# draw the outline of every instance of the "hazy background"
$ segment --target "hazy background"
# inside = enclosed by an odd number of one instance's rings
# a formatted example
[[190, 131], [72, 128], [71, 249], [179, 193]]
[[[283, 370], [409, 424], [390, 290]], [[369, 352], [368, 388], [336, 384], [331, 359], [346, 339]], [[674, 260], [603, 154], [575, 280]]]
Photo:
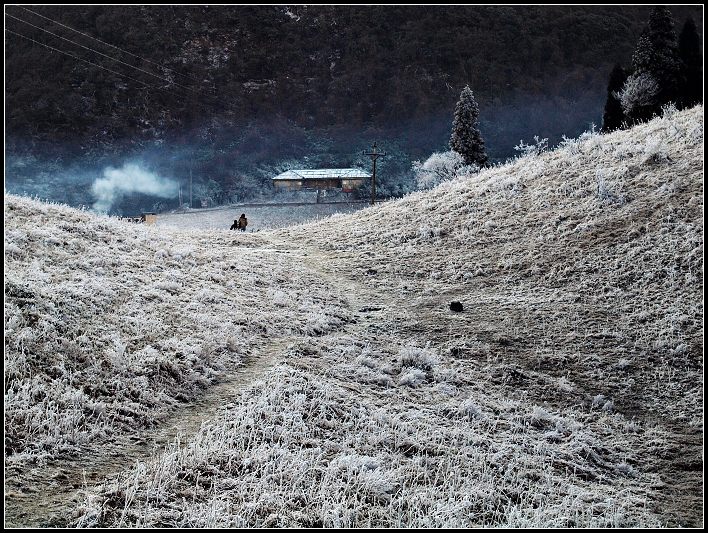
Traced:
[[[360, 152], [376, 141], [390, 155], [381, 162], [379, 191], [385, 196], [404, 194], [415, 187], [410, 170], [412, 161], [447, 148], [454, 106], [464, 85], [469, 84], [480, 106], [481, 128], [492, 162], [514, 156], [514, 146], [537, 135], [557, 144], [563, 134], [572, 138], [601, 120], [609, 73], [615, 63], [627, 65], [652, 7], [576, 6], [452, 6], [448, 7], [242, 6], [6, 6], [6, 28], [25, 37], [6, 32], [6, 190], [126, 214], [177, 207], [180, 185], [187, 196], [191, 171], [197, 197], [209, 197], [216, 203], [247, 200], [271, 192], [270, 177], [290, 167], [370, 166]], [[672, 6], [678, 32], [688, 14], [693, 16], [702, 32], [702, 6]]]

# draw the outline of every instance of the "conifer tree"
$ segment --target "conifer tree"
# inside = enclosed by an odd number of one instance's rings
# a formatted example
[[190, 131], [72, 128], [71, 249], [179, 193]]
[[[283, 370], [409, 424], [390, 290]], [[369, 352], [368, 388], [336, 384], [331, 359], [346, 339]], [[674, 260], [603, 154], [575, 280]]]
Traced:
[[679, 100], [681, 107], [691, 107], [703, 101], [703, 85], [702, 66], [701, 41], [693, 18], [689, 17], [686, 21], [680, 34], [678, 43], [679, 55], [681, 62], [684, 83]]
[[632, 58], [633, 73], [628, 77], [620, 97], [624, 111], [628, 118], [637, 121], [647, 120], [661, 111], [662, 106], [670, 102], [677, 103], [679, 99], [682, 73], [673, 18], [669, 9], [665, 6], [656, 6], [651, 13], [648, 24], [639, 40]]
[[654, 51], [655, 62], [646, 69], [652, 74], [659, 84], [658, 103], [660, 107], [669, 102], [677, 103], [681, 81], [681, 62], [679, 56], [677, 36], [674, 27], [674, 21], [668, 6], [656, 6], [650, 16], [648, 27], [648, 36]]
[[616, 64], [611, 72], [607, 90], [607, 98], [603, 115], [602, 132], [610, 132], [621, 128], [626, 118], [619, 100], [619, 94], [627, 79], [628, 75], [620, 65]]
[[465, 86], [456, 105], [451, 136], [449, 144], [450, 148], [461, 155], [466, 165], [473, 165], [484, 166], [488, 159], [479, 126], [479, 108], [474, 98], [473, 93], [469, 86]]

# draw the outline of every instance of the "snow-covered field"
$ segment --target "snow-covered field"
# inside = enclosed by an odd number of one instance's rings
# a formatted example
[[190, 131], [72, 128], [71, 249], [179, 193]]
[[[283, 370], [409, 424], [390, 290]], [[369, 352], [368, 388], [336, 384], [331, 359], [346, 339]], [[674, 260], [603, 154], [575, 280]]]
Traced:
[[[589, 134], [552, 152], [531, 156], [394, 202], [300, 226], [252, 234], [134, 226], [64, 208], [6, 196], [6, 464], [19, 466], [9, 472], [11, 522], [103, 526], [436, 526], [702, 526], [703, 111], [700, 107], [606, 136]], [[131, 446], [111, 448], [120, 461], [90, 464], [86, 485], [71, 486], [82, 458], [123, 436], [136, 434], [152, 443], [164, 417], [176, 422], [171, 445], [140, 455]], [[254, 372], [224, 393], [213, 381], [249, 371]], [[30, 479], [47, 498], [21, 496]], [[184, 403], [204, 397], [206, 406], [198, 417]], [[454, 299], [465, 305], [462, 314], [448, 309]]]
[[328, 203], [306, 205], [281, 205], [250, 207], [234, 207], [201, 211], [197, 210], [186, 213], [160, 214], [155, 225], [159, 227], [169, 227], [181, 229], [217, 229], [228, 230], [234, 221], [239, 218], [242, 213], [247, 215], [248, 223], [248, 232], [253, 232], [299, 224], [304, 222], [315, 221], [328, 217], [334, 214], [353, 213], [368, 206], [364, 203]]

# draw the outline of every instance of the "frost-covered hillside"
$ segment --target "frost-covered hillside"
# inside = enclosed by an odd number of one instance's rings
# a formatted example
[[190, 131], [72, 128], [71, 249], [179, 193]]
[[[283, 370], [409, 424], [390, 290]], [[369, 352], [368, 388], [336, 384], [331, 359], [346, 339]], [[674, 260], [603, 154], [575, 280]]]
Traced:
[[309, 270], [286, 259], [285, 254], [265, 251], [255, 239], [233, 233], [187, 234], [134, 225], [56, 205], [47, 205], [15, 196], [5, 196], [5, 422], [7, 459], [11, 462], [58, 454], [108, 437], [115, 432], [156, 423], [172, 407], [191, 398], [227, 370], [234, 370], [264, 342], [283, 336], [327, 331], [345, 320], [348, 313]]
[[[608, 135], [587, 134], [554, 151], [521, 159], [404, 199], [367, 210], [355, 218], [333, 217], [330, 221], [279, 231], [279, 237], [326, 250], [332, 270], [347, 271], [353, 279], [413, 309], [418, 316], [414, 330], [423, 329], [439, 343], [466, 356], [479, 344], [501, 346], [508, 358], [528, 367], [556, 368], [556, 374], [582, 381], [581, 388], [603, 382], [619, 406], [641, 408], [643, 413], [690, 425], [700, 420], [701, 402], [695, 402], [702, 367], [703, 211], [703, 108], [679, 112], [671, 111], [647, 124]], [[460, 300], [466, 307], [465, 314], [451, 317], [446, 305], [452, 300]], [[664, 380], [660, 374], [678, 372], [689, 381]], [[656, 391], [645, 386], [660, 383]]]
[[[79, 491], [45, 479], [48, 496], [67, 502], [50, 513], [59, 522], [90, 526], [557, 526], [702, 526], [703, 109], [692, 109], [606, 136], [589, 134], [554, 151], [524, 158], [395, 202], [293, 228], [235, 236], [227, 231], [180, 232], [164, 228], [136, 227], [64, 208], [6, 196], [6, 436], [6, 463], [54, 456], [70, 479], [81, 454], [133, 429], [187, 416], [181, 403], [196, 396], [212, 398], [200, 421], [166, 449], [146, 458], [125, 447], [122, 463], [89, 465], [88, 485]], [[222, 397], [211, 381], [252, 368], [257, 361], [268, 361], [253, 379]], [[14, 522], [22, 523], [21, 512], [45, 510], [17, 495], [10, 497]], [[463, 302], [463, 313], [449, 311], [452, 300]], [[23, 476], [11, 478], [22, 492]], [[149, 428], [139, 438], [151, 440]]]

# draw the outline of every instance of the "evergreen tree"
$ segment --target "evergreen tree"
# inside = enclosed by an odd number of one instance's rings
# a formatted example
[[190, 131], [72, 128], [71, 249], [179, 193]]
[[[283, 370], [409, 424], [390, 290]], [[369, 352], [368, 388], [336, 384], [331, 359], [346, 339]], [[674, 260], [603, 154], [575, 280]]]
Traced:
[[647, 72], [651, 73], [653, 66], [657, 60], [656, 53], [649, 35], [648, 28], [645, 28], [640, 37], [632, 57], [632, 65], [634, 73]]
[[662, 106], [670, 102], [677, 103], [679, 99], [682, 73], [673, 18], [669, 9], [664, 6], [656, 6], [650, 16], [648, 24], [638, 42], [632, 58], [633, 71], [624, 86], [620, 99], [627, 118], [637, 121], [647, 120], [661, 111]]
[[669, 102], [677, 103], [682, 83], [681, 76], [681, 61], [679, 56], [677, 35], [674, 29], [674, 21], [670, 10], [665, 6], [656, 6], [650, 17], [648, 27], [648, 35], [655, 52], [656, 61], [649, 70], [659, 84], [659, 91], [658, 98], [660, 107]]
[[693, 18], [689, 17], [686, 21], [680, 34], [678, 46], [680, 59], [682, 64], [683, 78], [684, 83], [679, 100], [681, 107], [691, 107], [703, 101], [703, 85], [702, 66], [701, 41]]
[[602, 128], [602, 132], [610, 132], [621, 128], [625, 118], [621, 103], [619, 99], [619, 94], [627, 79], [628, 75], [620, 65], [616, 64], [611, 72], [607, 90], [607, 98], [604, 110]]
[[461, 155], [466, 165], [473, 165], [484, 166], [488, 159], [479, 127], [479, 107], [469, 86], [465, 86], [456, 105], [451, 136], [449, 144], [450, 148]]

